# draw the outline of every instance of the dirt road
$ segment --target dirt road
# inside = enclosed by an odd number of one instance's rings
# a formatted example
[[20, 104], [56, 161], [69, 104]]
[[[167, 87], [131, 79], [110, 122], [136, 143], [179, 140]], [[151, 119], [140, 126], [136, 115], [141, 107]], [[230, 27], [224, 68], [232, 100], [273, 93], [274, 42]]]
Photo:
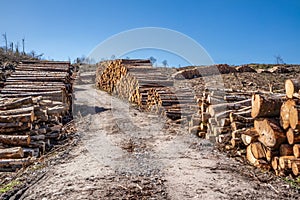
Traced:
[[119, 100], [112, 97], [106, 93], [95, 89], [92, 84], [76, 85], [74, 112], [77, 116], [77, 123], [81, 139], [61, 161], [50, 165], [46, 174], [39, 181], [34, 184], [22, 195], [21, 199], [145, 199], [269, 199], [273, 198], [280, 199], [293, 198], [289, 192], [283, 193], [283, 190], [287, 191], [287, 184], [274, 177], [264, 181], [264, 173], [256, 171], [251, 167], [240, 163], [235, 160], [217, 152], [209, 141], [200, 139], [190, 134], [179, 124], [174, 124], [165, 119], [152, 114], [139, 111], [133, 107]]

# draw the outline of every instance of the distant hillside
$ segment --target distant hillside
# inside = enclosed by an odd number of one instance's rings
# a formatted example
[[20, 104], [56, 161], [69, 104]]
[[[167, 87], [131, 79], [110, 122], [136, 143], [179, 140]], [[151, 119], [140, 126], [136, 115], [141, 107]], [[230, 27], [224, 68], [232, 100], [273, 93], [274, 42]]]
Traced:
[[22, 60], [37, 60], [41, 57], [34, 54], [36, 53], [33, 52], [26, 54], [14, 51], [8, 50], [6, 53], [6, 50], [4, 48], [0, 47], [0, 66], [4, 66], [8, 64], [15, 64], [21, 61]]

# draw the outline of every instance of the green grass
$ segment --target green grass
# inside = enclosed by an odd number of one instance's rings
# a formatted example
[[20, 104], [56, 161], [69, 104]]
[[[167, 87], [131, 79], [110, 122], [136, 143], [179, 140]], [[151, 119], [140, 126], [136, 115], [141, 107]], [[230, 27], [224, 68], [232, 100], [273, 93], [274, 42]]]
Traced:
[[20, 184], [20, 182], [15, 180], [13, 181], [12, 181], [9, 183], [5, 185], [1, 186], [0, 187], [0, 194], [3, 193], [5, 193], [11, 190], [16, 186], [19, 184]]
[[300, 189], [300, 177], [295, 178], [297, 179], [292, 179], [288, 177], [285, 177], [283, 180], [288, 183], [291, 187], [298, 189]]

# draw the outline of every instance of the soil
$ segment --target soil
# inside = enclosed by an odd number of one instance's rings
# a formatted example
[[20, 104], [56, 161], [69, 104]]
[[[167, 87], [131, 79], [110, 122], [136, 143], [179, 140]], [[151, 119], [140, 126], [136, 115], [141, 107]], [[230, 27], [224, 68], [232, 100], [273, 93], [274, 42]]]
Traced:
[[74, 112], [76, 119], [77, 133], [70, 136], [66, 141], [40, 160], [37, 164], [9, 178], [6, 176], [7, 181], [16, 180], [23, 182], [12, 191], [2, 194], [1, 199], [41, 199], [45, 200], [56, 199], [201, 199], [297, 199], [299, 195], [298, 190], [282, 179], [269, 172], [261, 171], [250, 166], [239, 157], [230, 157], [216, 149], [214, 144], [210, 141], [202, 139], [188, 133], [185, 127], [180, 124], [176, 124], [163, 117], [141, 111], [134, 106], [117, 99], [102, 91], [96, 90], [93, 84], [88, 80], [83, 84], [75, 86], [75, 95]]

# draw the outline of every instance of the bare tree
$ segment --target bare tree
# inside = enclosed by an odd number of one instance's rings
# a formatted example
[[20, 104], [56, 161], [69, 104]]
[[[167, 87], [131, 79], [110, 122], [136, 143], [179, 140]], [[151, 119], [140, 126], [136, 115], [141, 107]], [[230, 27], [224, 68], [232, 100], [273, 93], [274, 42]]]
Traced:
[[11, 52], [14, 52], [14, 45], [12, 41], [10, 44], [10, 48]]
[[15, 52], [18, 56], [19, 52], [19, 43], [18, 41], [16, 45], [15, 43]]
[[168, 66], [167, 60], [163, 60], [162, 63], [164, 66], [164, 67]]
[[22, 40], [22, 52], [24, 56], [25, 54], [25, 36]]
[[280, 55], [273, 56], [275, 57], [275, 63], [278, 64], [285, 64], [285, 63]]
[[34, 59], [36, 55], [36, 53], [33, 49], [30, 53], [30, 54]]
[[158, 59], [155, 59], [152, 55], [149, 59], [153, 66], [154, 64], [157, 60]]
[[8, 50], [7, 37], [6, 33], [2, 34], [3, 37], [5, 42], [5, 49], [7, 53]]

